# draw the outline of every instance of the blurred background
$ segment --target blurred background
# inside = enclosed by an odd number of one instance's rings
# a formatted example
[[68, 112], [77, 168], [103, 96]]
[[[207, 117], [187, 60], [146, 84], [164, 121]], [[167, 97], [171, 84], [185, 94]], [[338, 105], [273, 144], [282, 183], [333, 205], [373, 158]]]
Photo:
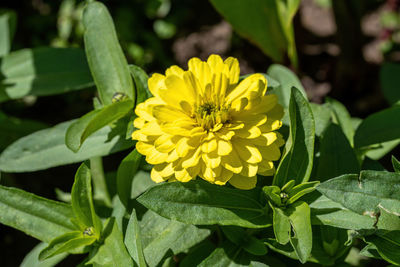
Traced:
[[[391, 86], [398, 87], [400, 72], [396, 63], [400, 61], [400, 0], [302, 0], [288, 26], [294, 35], [292, 46], [296, 49], [290, 53], [290, 38], [286, 38], [285, 51], [276, 53], [269, 48], [269, 44], [276, 43], [279, 51], [279, 37], [270, 29], [261, 39], [257, 39], [257, 28], [249, 34], [241, 29], [241, 24], [252, 28], [251, 22], [258, 17], [247, 16], [244, 9], [240, 22], [231, 18], [236, 15], [224, 12], [225, 8], [220, 1], [172, 0], [111, 0], [103, 1], [112, 15], [120, 42], [129, 63], [142, 67], [147, 73], [162, 72], [173, 63], [185, 68], [190, 57], [207, 58], [212, 52], [225, 57], [232, 56], [239, 59], [242, 74], [266, 71], [271, 64], [280, 63], [290, 68], [298, 75], [311, 102], [323, 103], [326, 96], [333, 97], [345, 105], [352, 116], [364, 118], [370, 114], [390, 106], [394, 101], [390, 94], [384, 94], [382, 77], [385, 71], [397, 74], [391, 76]], [[39, 47], [83, 47], [83, 27], [80, 21], [85, 2], [76, 0], [1, 0], [0, 15], [7, 13], [15, 29], [11, 51]], [[17, 136], [6, 136], [0, 143], [0, 151], [16, 139], [31, 132], [83, 115], [92, 109], [92, 99], [95, 92], [94, 87], [59, 95], [38, 97], [30, 96], [0, 103], [1, 112], [13, 117], [31, 120], [32, 124]], [[31, 173], [2, 175], [2, 184], [15, 186], [45, 197], [56, 199], [54, 188], [69, 192], [77, 164]], [[0, 224], [1, 266], [18, 266], [24, 256], [38, 241], [12, 229]], [[118, 153], [105, 163], [105, 169], [115, 171], [124, 154]], [[250, 9], [252, 5], [252, 0], [247, 5]], [[388, 159], [382, 158], [382, 164]]]

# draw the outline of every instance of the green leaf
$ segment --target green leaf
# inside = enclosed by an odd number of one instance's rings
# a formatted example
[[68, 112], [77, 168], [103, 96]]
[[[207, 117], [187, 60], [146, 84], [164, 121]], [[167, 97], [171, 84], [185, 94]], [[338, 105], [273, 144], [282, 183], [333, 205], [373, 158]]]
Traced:
[[396, 173], [400, 173], [400, 161], [398, 161], [392, 154], [392, 162], [393, 168]]
[[[269, 266], [257, 260], [252, 260], [253, 257], [241, 248], [241, 247], [226, 240], [221, 246], [217, 248], [205, 259], [197, 266], [202, 267], [214, 266], [229, 267], [240, 267], [244, 266], [253, 267], [265, 267]], [[269, 262], [268, 260], [262, 262]]]
[[332, 113], [333, 122], [339, 125], [346, 137], [352, 148], [354, 146], [353, 142], [354, 136], [354, 131], [352, 119], [349, 113], [344, 105], [338, 101], [334, 99], [330, 98], [326, 98], [326, 101]]
[[15, 31], [16, 27], [17, 20], [17, 16], [15, 12], [10, 10], [5, 10], [7, 11], [0, 12], [0, 57], [2, 57], [6, 55], [10, 52]]
[[243, 228], [235, 226], [223, 226], [225, 227], [221, 227], [223, 232], [228, 239], [248, 252], [254, 255], [264, 255], [267, 253], [267, 249], [263, 242], [252, 236], [246, 232]]
[[282, 209], [281, 209], [277, 207], [271, 206], [273, 210], [273, 228], [275, 237], [278, 242], [283, 245], [288, 243], [290, 238], [291, 231], [291, 227], [289, 218]]
[[33, 49], [24, 49], [13, 52], [3, 57], [0, 69], [3, 78], [0, 83], [0, 103], [7, 100], [21, 98], [27, 95], [32, 95], [41, 96], [59, 94], [92, 86], [93, 82], [84, 53], [81, 49], [75, 48], [35, 48]]
[[290, 236], [290, 242], [294, 249], [301, 263], [305, 263], [310, 256], [312, 248], [312, 233], [310, 217], [310, 208], [307, 203], [301, 201], [297, 201], [284, 211], [288, 216], [294, 232], [295, 233], [294, 237]]
[[129, 253], [132, 258], [137, 264], [140, 267], [146, 267], [146, 264], [143, 252], [142, 241], [141, 242], [140, 230], [136, 215], [136, 211], [132, 209], [132, 213], [130, 219], [128, 223], [124, 242]]
[[354, 138], [354, 146], [359, 149], [386, 142], [400, 139], [400, 124], [398, 123], [398, 119], [400, 116], [400, 106], [394, 106], [392, 107], [373, 114], [366, 118], [359, 126], [356, 131]]
[[368, 157], [374, 160], [378, 160], [380, 159], [391, 151], [395, 148], [400, 144], [400, 138], [390, 141], [381, 143], [367, 147], [367, 152], [364, 154]]
[[74, 216], [70, 205], [46, 199], [24, 191], [19, 189], [1, 186], [0, 187], [0, 221], [1, 223], [19, 230], [35, 238], [47, 243], [56, 237], [70, 231], [76, 230], [75, 225], [71, 223], [70, 219]]
[[118, 168], [117, 175], [117, 192], [120, 199], [123, 204], [127, 206], [129, 201], [131, 197], [132, 187], [132, 182], [138, 170], [142, 155], [138, 153], [136, 149], [131, 152], [123, 159]]
[[45, 243], [40, 243], [34, 247], [24, 258], [21, 264], [20, 263], [20, 267], [54, 267], [68, 256], [68, 254], [66, 253], [59, 254], [49, 259], [43, 261], [39, 261], [39, 256], [40, 252], [48, 245]]
[[148, 75], [147, 74], [144, 70], [139, 67], [135, 65], [129, 65], [129, 69], [135, 84], [136, 92], [136, 100], [135, 105], [139, 105], [138, 104], [143, 102], [147, 99], [152, 96], [148, 88], [148, 82], [147, 84], [148, 79]]
[[63, 165], [80, 162], [96, 156], [105, 156], [128, 148], [132, 146], [133, 142], [117, 136], [108, 138], [112, 132], [111, 128], [106, 127], [98, 131], [88, 138], [81, 148], [79, 152], [75, 153], [66, 147], [65, 142], [65, 136], [67, 129], [74, 121], [67, 121], [50, 128], [39, 131], [24, 137], [11, 144], [0, 156], [0, 170], [4, 172], [24, 172], [41, 170]]
[[324, 133], [320, 142], [320, 155], [317, 169], [316, 178], [321, 181], [324, 181], [337, 176], [349, 173], [354, 173], [356, 174], [360, 172], [360, 168], [357, 157], [354, 152], [348, 140], [342, 131], [340, 127], [335, 124], [330, 124]]
[[140, 203], [164, 217], [186, 223], [201, 225], [210, 225], [214, 224], [225, 225], [234, 225], [252, 228], [261, 228], [269, 226], [271, 223], [270, 219], [266, 216], [264, 208], [258, 201], [260, 194], [259, 188], [246, 191], [213, 185], [203, 181], [193, 181], [185, 183], [167, 183], [156, 186], [152, 188], [138, 198]]
[[377, 212], [379, 211], [378, 207], [381, 207], [389, 212], [400, 215], [400, 174], [398, 174], [382, 171], [362, 171], [360, 175], [356, 175], [350, 174], [337, 177], [320, 184], [316, 189], [327, 197], [349, 209], [360, 214], [372, 216], [376, 216]]
[[170, 249], [174, 255], [185, 251], [206, 238], [211, 232], [207, 229], [200, 229], [193, 225], [186, 224], [166, 219], [151, 211], [147, 211], [139, 224], [144, 255], [149, 266], [156, 266]]
[[397, 86], [400, 82], [400, 75], [399, 77], [400, 69], [400, 64], [393, 63], [389, 62], [387, 62], [382, 65], [380, 72], [380, 80], [383, 92], [385, 98], [389, 103], [393, 105], [394, 104], [398, 101], [400, 100], [400, 93]]
[[94, 227], [94, 236], [98, 239], [102, 230], [102, 226], [101, 222], [99, 218], [96, 214], [94, 209], [93, 202], [91, 182], [91, 176], [90, 169], [88, 165], [88, 162], [84, 162], [78, 169], [75, 176], [75, 180], [71, 192], [71, 198], [72, 208], [77, 219], [81, 226], [81, 230], [85, 230], [89, 227]]
[[270, 249], [287, 257], [298, 260], [296, 253], [290, 243], [283, 245], [279, 243], [274, 239], [270, 238], [265, 239], [265, 243]]
[[303, 196], [309, 193], [314, 191], [316, 186], [319, 184], [319, 181], [314, 181], [310, 182], [307, 182], [299, 184], [295, 186], [291, 189], [288, 191], [289, 197], [289, 201], [288, 199], [287, 204], [291, 204], [293, 203]]
[[400, 256], [399, 252], [400, 248], [400, 231], [392, 231], [386, 233], [382, 235], [376, 235], [368, 236], [364, 238], [367, 243], [373, 244], [376, 248], [380, 256], [385, 260], [392, 264], [396, 265], [400, 265]]
[[306, 99], [307, 97], [305, 91], [300, 81], [296, 75], [292, 71], [286, 67], [282, 65], [276, 64], [272, 64], [268, 69], [267, 74], [277, 81], [279, 82], [280, 86], [274, 90], [274, 93], [278, 95], [279, 103], [286, 109], [290, 108], [289, 107], [292, 87], [296, 87], [302, 94]]
[[[282, 62], [288, 46], [288, 41], [285, 34], [283, 25], [281, 23], [278, 12], [278, 7], [276, 1], [272, 0], [252, 0], [245, 2], [238, 0], [211, 0], [211, 2], [214, 6], [241, 36], [248, 39], [259, 47], [265, 54], [269, 56], [275, 61]], [[252, 19], [248, 19], [250, 16]]]
[[112, 99], [116, 92], [124, 94], [133, 100], [136, 98], [133, 84], [126, 59], [119, 43], [112, 19], [106, 7], [101, 2], [93, 1], [87, 4], [83, 12], [82, 18], [82, 22], [85, 29], [84, 38], [85, 48], [86, 54], [92, 75], [98, 90], [100, 98], [103, 104], [107, 105], [112, 103]]
[[31, 133], [48, 127], [49, 126], [42, 122], [26, 119], [18, 119], [20, 118], [6, 116], [5, 114], [0, 111], [0, 151], [4, 150], [4, 149], [14, 141], [22, 137]]
[[123, 117], [133, 108], [133, 100], [122, 100], [122, 101], [113, 103], [102, 108], [94, 110], [88, 113], [70, 125], [66, 133], [65, 140], [66, 146], [72, 150], [72, 151], [77, 152], [80, 148], [86, 139], [94, 133], [102, 128]]
[[288, 181], [293, 179], [297, 184], [308, 181], [309, 177], [310, 177], [313, 164], [314, 143], [315, 135], [315, 130], [313, 114], [307, 100], [303, 96], [298, 89], [293, 87], [292, 90], [289, 110], [290, 120], [290, 135], [286, 145], [287, 152], [283, 157], [279, 165], [273, 181], [273, 185], [277, 185], [281, 187]]
[[313, 240], [312, 257], [310, 261], [315, 261], [324, 266], [334, 266], [337, 259], [339, 264], [340, 261], [339, 257], [342, 257], [350, 250], [351, 246], [346, 244], [349, 238], [347, 230], [337, 228], [329, 226], [313, 226]]
[[311, 212], [311, 216], [312, 224], [326, 225], [344, 229], [360, 230], [363, 229], [374, 229], [375, 220], [368, 216], [364, 216], [351, 211], [345, 208], [340, 204], [333, 201], [322, 195], [310, 204]]
[[324, 132], [331, 122], [331, 110], [329, 109], [329, 105], [326, 103], [322, 105], [317, 104], [313, 103], [309, 103], [312, 110], [313, 116], [314, 114], [315, 124], [315, 132], [316, 136], [320, 137]]
[[132, 267], [133, 265], [132, 259], [127, 251], [123, 241], [123, 234], [119, 229], [113, 217], [106, 224], [106, 226], [103, 232], [104, 242], [86, 264], [92, 264], [95, 266], [110, 267], [114, 267], [117, 263], [119, 267], [120, 266]]
[[48, 246], [41, 251], [39, 255], [39, 260], [43, 261], [44, 260], [59, 254], [66, 253], [64, 252], [70, 253], [80, 249], [79, 252], [83, 253], [84, 252], [83, 248], [94, 243], [96, 241], [96, 237], [85, 235], [80, 231], [74, 231], [72, 232], [66, 233], [53, 239]]
[[197, 245], [196, 246], [191, 248], [188, 253], [179, 264], [180, 267], [190, 267], [197, 266], [214, 251], [215, 247], [216, 248], [214, 243], [207, 239], [204, 240]]

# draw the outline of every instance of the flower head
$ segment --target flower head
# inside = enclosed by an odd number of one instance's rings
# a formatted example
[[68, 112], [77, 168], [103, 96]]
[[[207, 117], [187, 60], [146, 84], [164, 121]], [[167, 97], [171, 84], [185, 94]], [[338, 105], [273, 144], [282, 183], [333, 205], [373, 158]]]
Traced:
[[280, 134], [274, 131], [280, 128], [283, 109], [277, 102], [277, 95], [266, 95], [267, 81], [262, 74], [252, 74], [239, 83], [239, 65], [237, 59], [231, 57], [223, 61], [218, 55], [211, 55], [206, 62], [194, 57], [188, 63], [188, 70], [185, 71], [175, 65], [167, 69], [165, 75], [155, 73], [148, 81], [149, 90], [155, 96], [136, 106], [137, 117], [133, 123], [137, 129], [132, 135], [133, 140], [138, 140], [136, 147], [137, 151], [146, 156], [146, 161], [154, 166], [151, 172], [151, 177], [155, 182], [176, 181], [186, 182], [194, 179], [198, 176], [211, 183], [222, 185], [229, 181], [236, 188], [247, 189], [255, 187], [257, 180], [257, 174], [272, 175], [275, 171], [273, 162], [280, 158], [280, 147], [284, 142]]

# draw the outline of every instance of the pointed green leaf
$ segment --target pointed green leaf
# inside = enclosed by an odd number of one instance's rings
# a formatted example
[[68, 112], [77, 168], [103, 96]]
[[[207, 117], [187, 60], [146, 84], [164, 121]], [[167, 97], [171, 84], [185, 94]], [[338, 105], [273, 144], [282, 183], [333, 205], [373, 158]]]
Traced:
[[70, 231], [76, 230], [76, 228], [69, 220], [74, 216], [70, 205], [46, 199], [24, 191], [19, 189], [1, 186], [0, 187], [0, 221], [1, 223], [17, 229], [26, 233], [27, 234], [47, 243], [56, 237]]
[[279, 165], [272, 184], [281, 187], [288, 181], [293, 179], [297, 184], [308, 181], [311, 174], [313, 162], [315, 131], [314, 120], [312, 112], [307, 100], [303, 96], [299, 90], [293, 87], [291, 93], [289, 112], [290, 120], [290, 135], [286, 145], [287, 152], [283, 157]]
[[360, 214], [372, 216], [376, 216], [379, 210], [378, 207], [381, 207], [389, 212], [400, 215], [400, 174], [398, 174], [382, 171], [362, 171], [360, 175], [356, 175], [350, 174], [337, 177], [320, 184], [316, 189], [327, 197], [349, 209]]
[[368, 229], [374, 229], [375, 220], [369, 216], [364, 216], [349, 210], [345, 208], [340, 204], [333, 201], [322, 195], [310, 204], [311, 212], [311, 218], [313, 224], [318, 224], [331, 226], [344, 229], [351, 229], [355, 230]]
[[346, 138], [340, 127], [335, 124], [330, 124], [323, 134], [320, 145], [320, 158], [319, 156], [317, 171], [316, 176], [319, 181], [324, 181], [337, 176], [350, 173], [359, 173], [360, 169], [359, 163], [357, 157], [354, 152], [350, 144]]
[[131, 197], [132, 187], [132, 182], [139, 168], [140, 163], [142, 158], [142, 155], [138, 153], [136, 149], [131, 152], [123, 159], [118, 168], [117, 175], [117, 181], [116, 179], [117, 187], [117, 192], [120, 199], [122, 203], [126, 206], [128, 205], [128, 202]]
[[132, 258], [139, 267], [146, 267], [146, 264], [143, 252], [143, 248], [141, 239], [140, 230], [136, 215], [136, 212], [133, 208], [132, 213], [130, 219], [128, 223], [126, 232], [124, 242], [129, 253]]
[[39, 96], [59, 94], [92, 86], [93, 82], [84, 53], [81, 49], [75, 48], [35, 48], [33, 49], [24, 49], [13, 52], [3, 57], [0, 66], [2, 77], [0, 89], [0, 103], [7, 100], [21, 98], [27, 95], [34, 95]]
[[10, 10], [7, 10], [0, 12], [0, 57], [2, 57], [6, 55], [10, 52], [15, 31], [16, 27], [17, 20], [17, 16], [15, 12]]
[[393, 168], [396, 173], [400, 173], [400, 161], [398, 161], [392, 154], [392, 162]]
[[251, 254], [256, 255], [264, 255], [267, 253], [267, 249], [263, 242], [254, 237], [247, 232], [243, 228], [236, 226], [225, 226], [220, 228], [222, 229], [222, 230], [225, 235], [229, 240], [237, 245], [238, 245]]
[[26, 172], [46, 169], [57, 166], [80, 162], [96, 156], [105, 156], [125, 149], [132, 146], [133, 142], [117, 136], [108, 138], [112, 131], [110, 127], [105, 127], [89, 137], [83, 145], [78, 153], [72, 152], [65, 144], [65, 136], [67, 129], [74, 121], [67, 121], [50, 128], [39, 131], [24, 137], [11, 144], [0, 156], [0, 170], [4, 172]]
[[279, 82], [280, 86], [273, 91], [278, 96], [279, 102], [285, 109], [289, 108], [291, 93], [292, 87], [296, 87], [302, 94], [306, 99], [307, 97], [305, 91], [298, 77], [288, 68], [282, 65], [276, 64], [272, 64], [268, 69], [267, 74], [277, 81]]
[[312, 110], [313, 116], [314, 114], [315, 124], [315, 132], [316, 136], [320, 137], [327, 127], [330, 125], [331, 121], [331, 111], [328, 104], [326, 103], [322, 105], [317, 104], [313, 103], [309, 103]]
[[70, 125], [66, 133], [65, 140], [66, 145], [73, 151], [76, 152], [78, 151], [86, 139], [94, 133], [102, 128], [123, 117], [133, 108], [133, 100], [124, 100], [122, 101], [113, 103], [102, 108], [94, 110], [88, 113]]
[[400, 231], [392, 231], [386, 233], [382, 235], [377, 235], [367, 236], [364, 238], [367, 243], [373, 244], [381, 257], [392, 264], [396, 265], [400, 265], [400, 256], [399, 252], [400, 248]]
[[71, 200], [73, 211], [81, 226], [81, 230], [85, 230], [89, 227], [94, 227], [94, 237], [99, 238], [102, 228], [101, 222], [95, 212], [93, 204], [92, 190], [91, 183], [91, 175], [89, 167], [87, 162], [84, 162], [79, 168], [75, 176], [75, 181], [72, 188], [71, 195]]
[[354, 146], [359, 149], [375, 145], [386, 142], [400, 139], [400, 123], [398, 123], [398, 119], [400, 116], [400, 106], [396, 105], [392, 107], [378, 112], [371, 115], [364, 120], [362, 122], [357, 129], [354, 138]]
[[310, 216], [310, 208], [307, 203], [302, 201], [298, 201], [291, 205], [285, 212], [289, 217], [290, 222], [293, 228], [294, 236], [290, 236], [290, 241], [301, 263], [305, 263], [310, 256], [312, 248], [312, 234]]
[[275, 207], [272, 206], [273, 212], [273, 228], [276, 240], [281, 244], [286, 244], [289, 242], [291, 231], [291, 227], [290, 223], [289, 218], [281, 208]]
[[352, 147], [353, 147], [354, 131], [352, 120], [352, 119], [349, 113], [344, 105], [338, 101], [334, 99], [330, 98], [326, 98], [326, 102], [330, 105], [328, 105], [331, 110], [332, 114], [333, 122], [339, 125], [346, 137], [351, 146]]
[[120, 231], [114, 218], [111, 218], [106, 224], [103, 234], [104, 242], [98, 249], [95, 253], [87, 263], [88, 264], [93, 264], [94, 266], [111, 267], [120, 266], [133, 267], [133, 262], [128, 252], [127, 251], [123, 241], [123, 235], [121, 231]]
[[170, 251], [175, 255], [185, 251], [206, 238], [211, 232], [207, 229], [200, 229], [193, 225], [181, 223], [176, 221], [166, 219], [151, 211], [147, 211], [139, 223], [143, 249], [146, 261], [149, 266], [156, 266], [164, 257], [167, 252]]
[[34, 247], [28, 254], [26, 254], [23, 260], [20, 265], [20, 267], [53, 267], [55, 266], [67, 257], [68, 255], [67, 253], [63, 253], [46, 260], [42, 261], [39, 261], [39, 256], [40, 252], [48, 245], [45, 243], [40, 243]]
[[106, 7], [102, 3], [95, 1], [91, 1], [86, 6], [83, 12], [82, 20], [85, 30], [84, 39], [86, 54], [92, 75], [98, 90], [101, 101], [105, 105], [111, 104], [115, 93], [120, 93], [124, 94], [133, 100], [136, 98], [132, 80], [126, 59], [119, 43], [112, 19]]
[[186, 223], [201, 225], [210, 225], [214, 224], [227, 225], [234, 225], [252, 228], [261, 228], [269, 226], [271, 223], [262, 204], [259, 203], [260, 189], [246, 190], [235, 189], [213, 185], [203, 181], [191, 181], [186, 183], [167, 183], [156, 186], [152, 188], [138, 198], [140, 203], [164, 217]]
[[289, 199], [287, 202], [287, 204], [291, 204], [293, 203], [303, 196], [309, 193], [314, 191], [316, 186], [319, 184], [319, 181], [313, 181], [311, 182], [307, 182], [294, 186], [291, 190], [287, 191], [289, 195]]
[[73, 232], [66, 233], [52, 240], [49, 245], [40, 252], [39, 256], [39, 260], [43, 261], [44, 260], [59, 254], [67, 252], [67, 253], [79, 251], [80, 253], [84, 253], [84, 247], [90, 245], [96, 241], [96, 237], [84, 235], [81, 231], [75, 231]]
[[[251, 0], [250, 4], [239, 0], [212, 0], [211, 2], [219, 13], [220, 12], [228, 22], [232, 24], [233, 28], [242, 36], [248, 39], [261, 48], [263, 52], [278, 62], [283, 60], [286, 49], [287, 51], [288, 42], [286, 38], [283, 26], [281, 23], [278, 13], [278, 9], [276, 1], [270, 0], [265, 1], [261, 0]], [[251, 20], [247, 19], [251, 16]]]

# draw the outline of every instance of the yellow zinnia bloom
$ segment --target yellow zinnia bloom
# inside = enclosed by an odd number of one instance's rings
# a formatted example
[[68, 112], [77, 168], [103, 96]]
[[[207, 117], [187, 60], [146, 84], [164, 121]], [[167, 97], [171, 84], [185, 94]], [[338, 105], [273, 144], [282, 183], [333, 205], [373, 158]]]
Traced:
[[146, 161], [154, 166], [151, 172], [151, 177], [155, 182], [176, 181], [186, 182], [194, 179], [198, 176], [213, 184], [223, 185], [227, 182], [240, 189], [250, 189], [256, 186], [257, 174], [271, 175], [276, 171], [272, 162], [280, 158], [280, 148], [284, 143], [282, 136], [275, 131], [282, 126], [283, 109], [277, 102], [277, 95], [266, 95], [267, 81], [262, 74], [253, 74], [239, 83], [240, 68], [237, 59], [230, 57], [224, 61], [218, 55], [211, 55], [206, 62], [194, 57], [188, 63], [188, 70], [185, 71], [177, 66], [169, 67], [164, 75], [156, 73], [148, 80], [149, 91], [155, 96], [136, 106], [137, 117], [134, 121], [134, 126], [138, 129], [132, 134], [132, 138], [137, 141], [136, 148], [138, 152], [146, 156]]

